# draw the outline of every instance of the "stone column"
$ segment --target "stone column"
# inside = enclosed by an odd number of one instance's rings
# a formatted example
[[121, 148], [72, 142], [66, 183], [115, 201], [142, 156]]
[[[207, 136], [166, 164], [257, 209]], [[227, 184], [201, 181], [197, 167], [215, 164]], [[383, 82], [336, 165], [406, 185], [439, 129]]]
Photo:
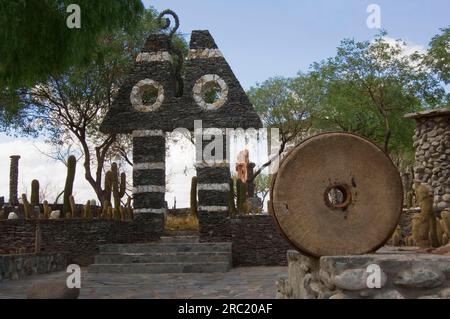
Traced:
[[216, 161], [212, 162], [202, 156], [209, 152], [204, 149], [209, 147], [210, 141], [202, 140], [202, 148], [197, 145], [196, 164], [198, 183], [198, 210], [200, 229], [200, 241], [205, 242], [216, 242], [231, 241], [228, 198], [230, 189], [229, 182], [231, 176], [227, 148], [227, 139], [225, 134], [222, 135], [223, 147], [223, 157], [221, 161]]
[[11, 161], [10, 162], [10, 174], [9, 195], [9, 202], [11, 206], [18, 205], [18, 184], [19, 166], [19, 162], [20, 156], [18, 155], [12, 155], [14, 156], [10, 156]]
[[161, 234], [164, 230], [164, 217], [166, 212], [165, 201], [165, 150], [166, 146], [165, 133], [159, 130], [147, 130], [143, 131], [133, 131], [133, 188], [134, 210], [134, 218], [137, 223], [153, 222], [157, 221], [157, 231]]

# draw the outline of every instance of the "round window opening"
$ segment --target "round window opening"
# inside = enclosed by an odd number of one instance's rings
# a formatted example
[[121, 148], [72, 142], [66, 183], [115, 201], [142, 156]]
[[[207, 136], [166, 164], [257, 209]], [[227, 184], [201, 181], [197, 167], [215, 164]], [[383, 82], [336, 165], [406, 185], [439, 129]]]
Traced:
[[140, 81], [133, 87], [130, 98], [132, 106], [136, 110], [140, 112], [149, 112], [154, 111], [160, 107], [164, 99], [164, 89], [162, 85], [155, 81], [149, 79], [145, 79]]
[[224, 105], [227, 101], [228, 93], [228, 88], [225, 81], [217, 75], [205, 75], [199, 79], [196, 83], [194, 87], [193, 92], [194, 99], [199, 106], [205, 110], [214, 110], [218, 109]]
[[351, 195], [351, 191], [348, 186], [344, 185], [336, 185], [327, 188], [324, 195], [325, 203], [327, 206], [333, 209], [346, 209], [350, 205], [352, 200]]

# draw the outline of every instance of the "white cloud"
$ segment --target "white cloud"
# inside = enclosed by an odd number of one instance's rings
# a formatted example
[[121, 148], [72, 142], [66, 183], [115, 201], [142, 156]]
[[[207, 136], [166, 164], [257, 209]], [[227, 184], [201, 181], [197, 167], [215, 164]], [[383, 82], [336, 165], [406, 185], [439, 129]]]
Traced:
[[[408, 43], [407, 41], [401, 40], [405, 43], [401, 43], [401, 48], [403, 52], [403, 55], [406, 56], [411, 55], [417, 52], [421, 54], [423, 54], [427, 52], [426, 48], [422, 45], [417, 44], [410, 42]], [[397, 39], [388, 36], [384, 36], [383, 38], [385, 42], [391, 45], [395, 45], [397, 43]]]

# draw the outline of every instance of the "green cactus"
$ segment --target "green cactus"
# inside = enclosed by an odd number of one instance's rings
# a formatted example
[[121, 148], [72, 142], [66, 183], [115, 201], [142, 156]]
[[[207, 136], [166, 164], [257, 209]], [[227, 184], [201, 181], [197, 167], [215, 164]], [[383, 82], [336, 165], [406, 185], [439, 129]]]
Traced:
[[112, 190], [113, 178], [113, 174], [111, 170], [105, 173], [104, 188], [103, 193], [104, 201], [112, 202], [111, 201]]
[[235, 195], [234, 188], [234, 182], [233, 178], [230, 178], [229, 185], [230, 188], [229, 193], [229, 205], [230, 215], [232, 216], [236, 215]]
[[44, 214], [44, 219], [49, 219], [51, 212], [51, 207], [49, 205], [47, 200], [44, 200], [43, 204]]
[[240, 180], [238, 178], [236, 186], [237, 194], [237, 210], [239, 214], [241, 214], [245, 213], [245, 205], [247, 197], [246, 195], [247, 191], [246, 183], [244, 183]]
[[101, 214], [101, 218], [106, 219], [108, 218], [109, 206], [110, 208], [111, 204], [109, 201], [105, 200], [103, 203], [102, 211]]
[[132, 220], [133, 218], [133, 210], [131, 204], [132, 198], [129, 196], [128, 196], [126, 205], [127, 217], [128, 219]]
[[190, 200], [190, 210], [192, 215], [194, 216], [198, 216], [198, 209], [197, 190], [198, 178], [195, 176], [193, 176], [191, 181]]
[[24, 210], [24, 216], [27, 220], [31, 218], [31, 206], [28, 201], [26, 194], [22, 194], [22, 199]]
[[[70, 207], [70, 218], [75, 218], [76, 214], [76, 207], [75, 200], [73, 195], [70, 195], [69, 199]], [[67, 216], [66, 217], [67, 219]]]
[[39, 199], [39, 181], [37, 180], [33, 180], [31, 184], [31, 195], [30, 202], [32, 206], [38, 206], [40, 202]]
[[119, 176], [118, 167], [117, 163], [113, 162], [111, 167], [112, 179], [112, 190], [114, 202], [114, 219], [119, 220], [121, 219], [120, 206], [121, 208], [121, 198], [125, 195], [126, 187], [126, 174], [121, 172], [120, 177], [120, 183], [119, 180]]
[[76, 157], [72, 155], [68, 157], [67, 170], [67, 174], [65, 186], [64, 191], [64, 196], [62, 218], [66, 217], [66, 215], [70, 214], [71, 210], [70, 197], [72, 195], [74, 179], [75, 179], [76, 167]]
[[91, 219], [93, 218], [91, 206], [91, 202], [92, 201], [88, 200], [83, 210], [83, 217], [86, 219]]

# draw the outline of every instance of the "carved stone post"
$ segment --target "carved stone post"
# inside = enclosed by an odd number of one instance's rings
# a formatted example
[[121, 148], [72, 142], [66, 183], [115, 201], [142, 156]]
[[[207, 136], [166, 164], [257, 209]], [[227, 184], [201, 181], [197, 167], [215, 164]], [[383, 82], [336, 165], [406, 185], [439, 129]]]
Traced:
[[10, 156], [11, 161], [10, 162], [10, 174], [9, 195], [9, 202], [11, 206], [17, 205], [18, 203], [18, 182], [19, 166], [19, 162], [20, 156], [18, 155], [12, 155], [14, 156]]

